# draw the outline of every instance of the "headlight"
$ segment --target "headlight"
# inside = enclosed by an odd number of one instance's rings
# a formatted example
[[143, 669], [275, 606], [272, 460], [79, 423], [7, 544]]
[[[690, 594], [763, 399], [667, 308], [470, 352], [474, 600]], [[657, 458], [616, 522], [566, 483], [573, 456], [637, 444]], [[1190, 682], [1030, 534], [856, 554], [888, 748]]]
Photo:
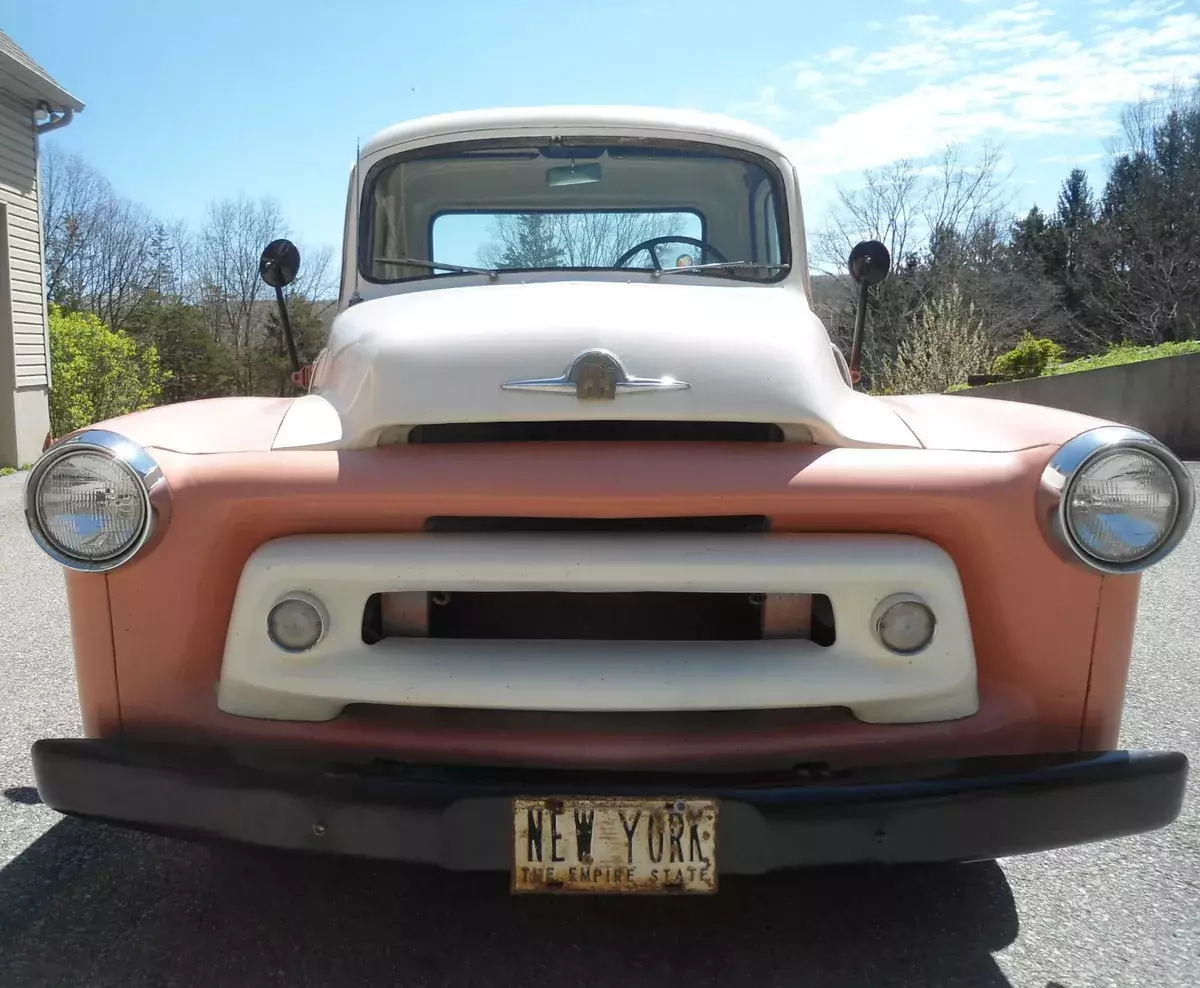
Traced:
[[121, 436], [101, 430], [90, 430], [50, 448], [35, 465], [27, 482], [25, 492], [26, 521], [39, 546], [63, 566], [84, 571], [107, 571], [124, 563], [162, 533], [169, 511], [169, 490], [157, 464], [144, 449]]
[[1139, 571], [1164, 558], [1178, 543], [1188, 529], [1194, 506], [1193, 480], [1185, 467], [1167, 448], [1142, 432], [1122, 427], [1103, 427], [1077, 436], [1062, 447], [1045, 470], [1042, 480], [1042, 512], [1053, 546], [1100, 572], [1120, 574]]

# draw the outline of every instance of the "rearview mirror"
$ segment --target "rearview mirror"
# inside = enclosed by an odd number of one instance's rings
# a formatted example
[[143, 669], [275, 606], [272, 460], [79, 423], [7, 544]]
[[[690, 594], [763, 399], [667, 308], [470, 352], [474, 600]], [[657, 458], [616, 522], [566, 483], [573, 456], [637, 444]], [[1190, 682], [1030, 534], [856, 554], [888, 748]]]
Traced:
[[300, 255], [296, 246], [288, 239], [276, 239], [266, 246], [260, 258], [259, 273], [263, 281], [272, 288], [282, 289], [294, 281], [300, 266]]
[[573, 163], [568, 166], [551, 167], [547, 171], [547, 184], [551, 186], [564, 186], [593, 183], [601, 181], [602, 170], [600, 164], [593, 164], [577, 165]]
[[873, 286], [882, 282], [888, 275], [890, 268], [890, 255], [884, 244], [875, 240], [859, 242], [852, 250], [848, 259], [849, 272], [855, 283]]

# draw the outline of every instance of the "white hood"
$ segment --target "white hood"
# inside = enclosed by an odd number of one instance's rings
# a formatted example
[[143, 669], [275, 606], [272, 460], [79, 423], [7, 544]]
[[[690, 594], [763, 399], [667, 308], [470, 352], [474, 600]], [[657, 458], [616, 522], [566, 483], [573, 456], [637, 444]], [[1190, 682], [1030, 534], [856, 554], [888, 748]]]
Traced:
[[[837, 446], [919, 446], [904, 422], [884, 403], [849, 388], [842, 379], [824, 327], [793, 288], [686, 283], [665, 279], [657, 282], [585, 281], [439, 286], [364, 302], [341, 313], [334, 321], [328, 346], [315, 372], [313, 394], [297, 400], [283, 422], [274, 446], [358, 448], [376, 444], [384, 431], [421, 424], [512, 421], [629, 420], [743, 422], [774, 423], [795, 436], [810, 432], [816, 443]], [[560, 377], [578, 353], [599, 348], [615, 354], [631, 377], [676, 379], [689, 387], [624, 393], [611, 400], [580, 400], [574, 394], [503, 389], [507, 382]]]

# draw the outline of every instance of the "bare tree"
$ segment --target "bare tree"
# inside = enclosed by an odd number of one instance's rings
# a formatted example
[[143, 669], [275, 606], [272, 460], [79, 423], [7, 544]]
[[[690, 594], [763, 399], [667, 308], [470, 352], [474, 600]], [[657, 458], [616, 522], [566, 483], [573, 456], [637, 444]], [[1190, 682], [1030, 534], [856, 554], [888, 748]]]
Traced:
[[[682, 214], [643, 212], [598, 212], [564, 212], [537, 214], [508, 214], [498, 216], [491, 230], [491, 239], [479, 250], [478, 261], [486, 267], [517, 266], [504, 260], [530, 256], [534, 259], [557, 258], [554, 266], [586, 268], [611, 266], [625, 251], [643, 241], [660, 237], [679, 235], [686, 226]], [[541, 217], [535, 244], [530, 243], [531, 224], [521, 218], [529, 215]], [[637, 259], [640, 263], [648, 263], [648, 258]], [[542, 266], [539, 262], [529, 266]]]
[[252, 200], [240, 197], [210, 202], [196, 245], [197, 273], [200, 290], [200, 301], [210, 330], [217, 341], [232, 350], [236, 388], [240, 394], [254, 394], [255, 382], [254, 363], [255, 341], [264, 317], [262, 303], [271, 297], [271, 291], [259, 278], [259, 262], [263, 248], [272, 240], [284, 234], [284, 224], [279, 204], [271, 199]]
[[1121, 113], [1121, 135], [1108, 148], [1115, 159], [1123, 155], [1134, 157], [1140, 154], [1150, 156], [1154, 154], [1161, 129], [1171, 115], [1186, 116], [1194, 110], [1196, 101], [1200, 94], [1200, 84], [1189, 86], [1175, 82], [1153, 88], [1150, 95], [1125, 106]]
[[1000, 149], [985, 144], [973, 165], [962, 162], [962, 146], [952, 145], [946, 148], [932, 169], [934, 177], [928, 184], [923, 203], [923, 230], [932, 238], [941, 230], [952, 231], [958, 239], [967, 240], [975, 238], [988, 227], [996, 228], [998, 218], [1007, 213], [1010, 205], [1007, 190], [1011, 172], [1001, 175], [999, 171], [1002, 158]]
[[196, 275], [196, 237], [185, 221], [179, 220], [169, 224], [160, 225], [156, 237], [157, 269], [156, 291], [159, 295], [174, 301], [191, 303], [197, 301], [198, 291]]
[[863, 185], [855, 190], [838, 186], [838, 201], [825, 228], [817, 236], [814, 258], [825, 271], [842, 271], [852, 247], [862, 239], [877, 239], [887, 247], [895, 263], [902, 263], [909, 255], [914, 222], [921, 214], [929, 193], [922, 185], [918, 167], [911, 159], [902, 159], [878, 169], [869, 169], [863, 172]]
[[153, 283], [156, 264], [154, 249], [155, 223], [146, 208], [119, 197], [115, 197], [103, 203], [94, 241], [85, 252], [85, 281], [89, 288], [88, 294], [90, 306], [106, 324], [115, 329], [123, 328], [129, 319], [145, 301]]
[[923, 326], [921, 314], [958, 291], [971, 309], [971, 316], [994, 348], [1016, 339], [1023, 330], [1063, 318], [1057, 295], [1042, 273], [1014, 263], [1007, 248], [1011, 226], [1006, 192], [1008, 175], [1001, 172], [1001, 151], [986, 145], [975, 159], [965, 161], [961, 147], [951, 146], [934, 159], [922, 162], [904, 160], [865, 173], [861, 187], [839, 190], [838, 203], [825, 228], [815, 238], [814, 259], [822, 270], [836, 272], [836, 287], [823, 283], [817, 305], [835, 340], [845, 348], [849, 345], [857, 292], [844, 267], [851, 248], [862, 239], [882, 240], [893, 257], [893, 275], [873, 293], [863, 369], [869, 382], [885, 379], [907, 335]]
[[85, 288], [80, 282], [77, 263], [86, 247], [93, 239], [99, 219], [99, 204], [113, 193], [108, 182], [78, 155], [64, 155], [56, 146], [52, 145], [42, 151], [40, 164], [41, 174], [40, 195], [45, 235], [45, 258], [47, 295], [51, 301], [74, 308], [82, 307]]
[[324, 304], [336, 304], [336, 297], [340, 275], [334, 264], [332, 248], [326, 246], [317, 248], [301, 248], [301, 265], [296, 280], [291, 287], [292, 292], [301, 295], [318, 307]]
[[78, 155], [65, 156], [52, 147], [43, 154], [41, 196], [44, 229], [48, 298], [69, 308], [89, 309], [115, 330], [122, 328], [147, 298], [156, 265], [154, 239], [156, 224], [145, 208], [117, 194], [108, 182]]
[[[666, 213], [613, 212], [551, 213], [552, 226], [564, 252], [567, 267], [603, 267], [613, 265], [618, 258], [632, 247], [647, 240], [680, 234], [685, 223], [679, 214]], [[639, 262], [645, 264], [648, 258], [641, 258]]]

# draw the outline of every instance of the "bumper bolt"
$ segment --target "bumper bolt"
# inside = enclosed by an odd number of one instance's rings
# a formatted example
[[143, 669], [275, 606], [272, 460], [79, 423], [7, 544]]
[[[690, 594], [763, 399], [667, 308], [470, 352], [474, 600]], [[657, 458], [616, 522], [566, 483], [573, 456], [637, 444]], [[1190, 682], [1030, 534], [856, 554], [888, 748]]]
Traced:
[[322, 823], [314, 823], [312, 826], [312, 832], [314, 836], [321, 837], [325, 836], [326, 832], [326, 826]]

